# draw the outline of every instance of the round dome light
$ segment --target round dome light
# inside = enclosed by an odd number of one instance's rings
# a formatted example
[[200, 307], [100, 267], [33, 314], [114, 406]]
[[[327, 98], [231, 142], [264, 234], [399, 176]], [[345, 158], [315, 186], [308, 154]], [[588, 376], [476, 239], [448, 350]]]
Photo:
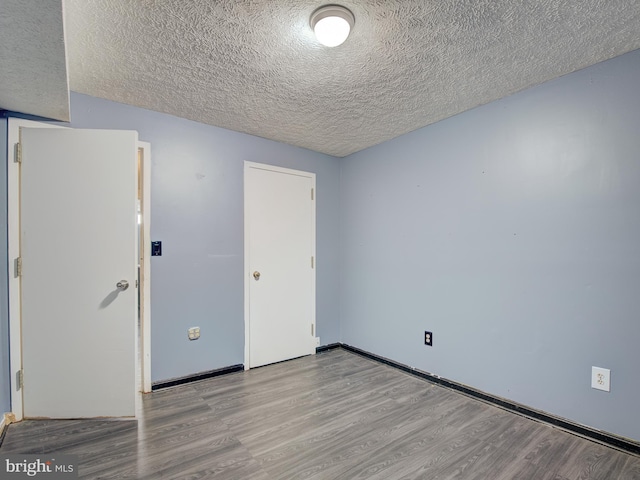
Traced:
[[347, 38], [355, 23], [355, 18], [351, 11], [344, 7], [337, 5], [326, 5], [318, 9], [311, 15], [310, 24], [315, 34], [318, 41], [322, 44], [329, 47], [334, 47], [343, 43]]

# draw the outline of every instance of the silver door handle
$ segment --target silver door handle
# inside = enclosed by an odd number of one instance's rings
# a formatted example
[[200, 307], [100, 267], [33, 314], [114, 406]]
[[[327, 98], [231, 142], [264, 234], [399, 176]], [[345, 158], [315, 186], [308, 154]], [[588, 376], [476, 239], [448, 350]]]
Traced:
[[120, 280], [116, 285], [117, 289], [118, 289], [122, 291], [128, 289], [129, 285], [128, 281], [124, 280]]
[[253, 276], [255, 280], [259, 280], [260, 278], [260, 272], [256, 271], [254, 271]]

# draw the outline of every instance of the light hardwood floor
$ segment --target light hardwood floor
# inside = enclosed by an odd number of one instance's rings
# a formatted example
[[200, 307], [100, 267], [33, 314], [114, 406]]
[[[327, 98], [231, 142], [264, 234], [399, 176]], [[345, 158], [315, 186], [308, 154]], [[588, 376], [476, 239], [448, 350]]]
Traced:
[[453, 392], [339, 348], [317, 355], [155, 392], [144, 396], [139, 412], [139, 420], [26, 421], [10, 426], [0, 453], [64, 453], [80, 455], [80, 478], [93, 479], [296, 479], [376, 479], [553, 480], [640, 480], [640, 457], [621, 452]]

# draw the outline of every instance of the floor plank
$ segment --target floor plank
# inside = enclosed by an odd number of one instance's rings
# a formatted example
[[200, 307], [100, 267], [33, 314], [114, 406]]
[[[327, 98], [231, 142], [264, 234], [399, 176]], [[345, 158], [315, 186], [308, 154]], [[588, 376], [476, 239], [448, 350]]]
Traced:
[[10, 425], [0, 453], [78, 454], [80, 479], [247, 479], [252, 480], [335, 479], [584, 480], [640, 480], [640, 457], [627, 454], [470, 398], [344, 350], [336, 349], [317, 355], [162, 390], [143, 396], [139, 403], [137, 420], [53, 420], [25, 421]]

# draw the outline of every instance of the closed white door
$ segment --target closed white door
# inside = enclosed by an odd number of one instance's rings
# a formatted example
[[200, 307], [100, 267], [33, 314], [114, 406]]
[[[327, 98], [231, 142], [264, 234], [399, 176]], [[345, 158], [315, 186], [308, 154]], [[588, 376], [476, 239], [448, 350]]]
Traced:
[[315, 353], [315, 201], [314, 196], [315, 174], [246, 162], [245, 167], [245, 226], [246, 246], [245, 271], [248, 290], [248, 365], [254, 367]]
[[136, 274], [137, 223], [136, 218], [137, 156], [137, 133], [129, 131], [36, 129], [24, 128], [20, 131], [22, 151], [20, 209], [22, 276], [22, 303], [23, 404], [25, 417], [68, 418], [135, 415], [135, 336], [137, 303]]

